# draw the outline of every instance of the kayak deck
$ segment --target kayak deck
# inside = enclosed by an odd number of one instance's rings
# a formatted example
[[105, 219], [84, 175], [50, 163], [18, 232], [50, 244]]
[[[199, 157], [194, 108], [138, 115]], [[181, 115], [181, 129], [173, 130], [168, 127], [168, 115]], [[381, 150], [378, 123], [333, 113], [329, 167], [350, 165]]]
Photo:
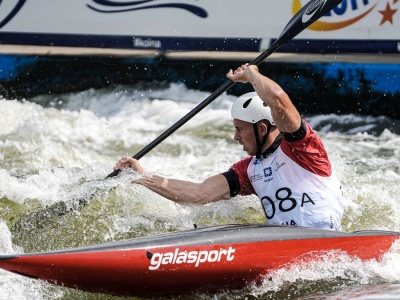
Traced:
[[149, 297], [154, 296], [177, 295], [193, 293], [212, 293], [225, 289], [240, 289], [252, 282], [257, 282], [270, 271], [290, 263], [294, 263], [306, 255], [311, 259], [327, 251], [341, 251], [364, 260], [380, 259], [400, 236], [400, 232], [384, 231], [361, 231], [348, 233], [299, 227], [266, 225], [262, 224], [235, 224], [208, 227], [137, 238], [124, 241], [108, 243], [93, 246], [36, 253], [0, 256], [0, 268], [26, 276], [45, 280], [57, 284], [92, 292], [99, 292], [116, 295]]

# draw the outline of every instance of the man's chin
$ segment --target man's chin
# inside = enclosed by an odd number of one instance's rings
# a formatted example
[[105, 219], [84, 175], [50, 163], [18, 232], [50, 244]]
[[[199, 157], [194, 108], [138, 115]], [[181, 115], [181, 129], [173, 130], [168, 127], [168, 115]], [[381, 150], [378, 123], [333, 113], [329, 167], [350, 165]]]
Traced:
[[256, 155], [250, 152], [244, 147], [243, 146], [243, 151], [247, 153], [248, 155], [252, 156]]

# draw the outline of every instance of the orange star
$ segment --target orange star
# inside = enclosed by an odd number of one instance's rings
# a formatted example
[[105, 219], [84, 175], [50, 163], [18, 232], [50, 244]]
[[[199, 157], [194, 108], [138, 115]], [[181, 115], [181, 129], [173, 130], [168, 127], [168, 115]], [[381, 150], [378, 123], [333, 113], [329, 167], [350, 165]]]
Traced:
[[[380, 12], [383, 16], [382, 20], [380, 24], [381, 25], [388, 21], [389, 22], [393, 25], [393, 16], [397, 11], [397, 9], [392, 9], [390, 6], [389, 2], [387, 2], [385, 10], [379, 10], [379, 14]], [[399, 1], [397, 0], [396, 0], [394, 1]]]

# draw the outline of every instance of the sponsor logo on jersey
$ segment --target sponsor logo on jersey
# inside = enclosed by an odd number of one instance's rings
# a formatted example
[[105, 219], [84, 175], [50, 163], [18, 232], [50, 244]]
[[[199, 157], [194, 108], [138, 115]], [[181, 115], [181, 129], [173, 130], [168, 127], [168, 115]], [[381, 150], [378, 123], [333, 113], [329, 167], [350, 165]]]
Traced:
[[268, 167], [263, 170], [264, 172], [264, 177], [268, 177], [272, 176], [272, 168], [270, 167]]

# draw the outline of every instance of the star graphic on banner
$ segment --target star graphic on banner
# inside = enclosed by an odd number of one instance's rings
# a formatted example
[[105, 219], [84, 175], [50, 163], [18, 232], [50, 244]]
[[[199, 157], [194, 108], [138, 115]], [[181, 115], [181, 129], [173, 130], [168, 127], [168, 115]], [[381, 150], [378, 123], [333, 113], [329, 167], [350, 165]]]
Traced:
[[[380, 12], [383, 16], [380, 25], [384, 24], [386, 22], [390, 22], [393, 26], [393, 16], [397, 11], [397, 9], [392, 9], [389, 2], [387, 2], [385, 10], [379, 10], [379, 14]], [[394, 4], [399, 0], [394, 0], [393, 4]]]

